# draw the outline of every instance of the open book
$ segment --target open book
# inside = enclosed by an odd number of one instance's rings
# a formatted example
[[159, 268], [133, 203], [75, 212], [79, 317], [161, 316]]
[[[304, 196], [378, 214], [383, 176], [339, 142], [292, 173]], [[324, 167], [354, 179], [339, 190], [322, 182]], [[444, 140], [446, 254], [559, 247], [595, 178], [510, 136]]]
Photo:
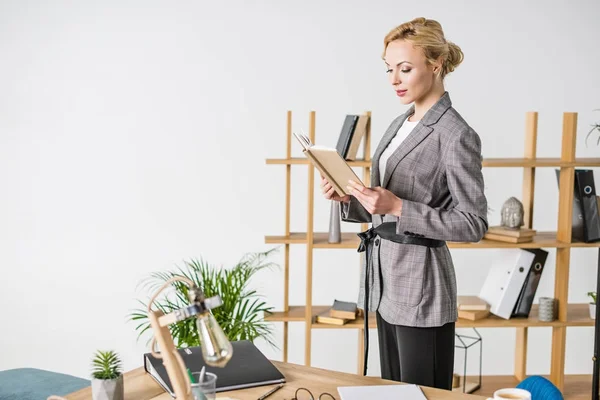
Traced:
[[338, 152], [335, 148], [314, 145], [306, 135], [302, 133], [299, 134], [294, 132], [294, 135], [303, 148], [303, 152], [310, 161], [331, 184], [339, 196], [342, 196], [350, 194], [347, 188], [349, 179], [362, 185], [364, 185], [352, 169]]

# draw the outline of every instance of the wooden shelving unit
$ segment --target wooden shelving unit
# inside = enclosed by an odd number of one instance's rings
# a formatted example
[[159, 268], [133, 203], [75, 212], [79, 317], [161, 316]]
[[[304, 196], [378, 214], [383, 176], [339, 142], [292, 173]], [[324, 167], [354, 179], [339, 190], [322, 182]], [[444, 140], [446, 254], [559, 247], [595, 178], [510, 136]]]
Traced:
[[[556, 249], [556, 263], [554, 293], [558, 306], [558, 320], [551, 322], [541, 322], [537, 316], [537, 305], [534, 305], [529, 318], [513, 318], [505, 320], [493, 315], [483, 320], [473, 321], [458, 319], [456, 328], [516, 328], [515, 363], [514, 376], [501, 378], [506, 381], [513, 380], [520, 381], [526, 377], [528, 328], [552, 327], [551, 372], [549, 377], [562, 391], [565, 380], [564, 371], [567, 327], [594, 327], [594, 321], [590, 318], [587, 304], [567, 304], [571, 248], [590, 247], [600, 247], [600, 243], [584, 243], [571, 240], [571, 232], [574, 174], [574, 168], [600, 167], [600, 158], [575, 158], [577, 113], [564, 113], [563, 118], [561, 158], [536, 158], [538, 112], [528, 112], [526, 116], [525, 137], [525, 153], [523, 158], [491, 158], [482, 160], [482, 167], [507, 168], [523, 168], [523, 190], [522, 201], [525, 212], [524, 221], [527, 228], [532, 228], [536, 168], [550, 167], [560, 169], [559, 200], [557, 227], [556, 232], [538, 232], [532, 242], [515, 244], [484, 239], [477, 243], [448, 242], [448, 247], [465, 249], [506, 248], [543, 248]], [[320, 249], [357, 249], [360, 240], [355, 233], [342, 232], [342, 243], [330, 245], [327, 232], [314, 232], [313, 226], [314, 192], [315, 179], [314, 170], [306, 158], [291, 158], [292, 127], [292, 112], [287, 112], [287, 145], [285, 159], [266, 159], [267, 165], [281, 165], [286, 167], [286, 187], [285, 230], [283, 235], [265, 237], [266, 244], [282, 244], [285, 248], [284, 271], [284, 309], [266, 316], [266, 321], [283, 322], [283, 360], [288, 361], [288, 323], [293, 322], [305, 322], [305, 365], [311, 365], [311, 341], [313, 329], [356, 329], [358, 336], [357, 363], [357, 374], [362, 372], [364, 342], [362, 317], [341, 326], [316, 323], [315, 316], [330, 306], [312, 304], [313, 251]], [[307, 228], [305, 232], [290, 232], [291, 166], [308, 166]], [[297, 244], [306, 245], [306, 296], [304, 305], [289, 305], [289, 286], [290, 246]], [[363, 159], [350, 162], [351, 166], [363, 169], [363, 183], [370, 186], [371, 148], [371, 125], [369, 121], [364, 139], [364, 150]], [[309, 117], [309, 138], [315, 143], [315, 112], [311, 111]], [[369, 328], [376, 328], [374, 313], [369, 313]], [[368, 224], [361, 224], [361, 230], [368, 229]]]
[[[540, 327], [575, 327], [594, 326], [594, 320], [589, 318], [589, 312], [587, 302], [582, 304], [568, 304], [568, 317], [567, 321], [556, 320], [551, 322], [546, 322], [538, 320], [538, 305], [533, 305], [529, 318], [513, 318], [506, 320], [493, 315], [485, 319], [474, 321], [463, 319], [457, 319], [456, 328], [505, 328]], [[305, 306], [290, 306], [288, 311], [275, 312], [271, 315], [265, 318], [266, 321], [277, 322], [305, 321], [306, 310]], [[363, 318], [358, 318], [342, 326], [313, 322], [313, 328], [332, 329], [362, 328], [363, 324]], [[323, 305], [312, 305], [312, 314], [313, 320], [316, 315], [328, 309], [331, 306]], [[369, 312], [369, 328], [376, 328], [375, 315]]]
[[[446, 242], [449, 248], [532, 248], [545, 248], [594, 247], [599, 247], [599, 243], [587, 243], [576, 241], [569, 243], [557, 240], [557, 232], [538, 232], [533, 238], [532, 242], [520, 243], [516, 244], [484, 239], [476, 243], [452, 242]], [[348, 232], [342, 233], [342, 243], [332, 244], [327, 242], [328, 232], [315, 232], [313, 235], [313, 248], [329, 248], [356, 249], [360, 241], [356, 234]], [[268, 244], [307, 244], [307, 236], [306, 232], [293, 232], [285, 236], [266, 236], [264, 241]]]

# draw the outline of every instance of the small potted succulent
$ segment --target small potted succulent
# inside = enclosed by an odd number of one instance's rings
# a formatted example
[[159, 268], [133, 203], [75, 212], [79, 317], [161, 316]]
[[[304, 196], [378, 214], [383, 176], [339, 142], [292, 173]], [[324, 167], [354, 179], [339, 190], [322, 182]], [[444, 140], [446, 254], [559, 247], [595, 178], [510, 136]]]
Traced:
[[93, 400], [124, 400], [124, 388], [121, 361], [117, 353], [111, 350], [109, 351], [97, 351], [92, 360], [92, 394]]
[[587, 294], [592, 300], [589, 304], [590, 315], [591, 319], [595, 319], [596, 313], [596, 307], [597, 293], [595, 292], [588, 292]]

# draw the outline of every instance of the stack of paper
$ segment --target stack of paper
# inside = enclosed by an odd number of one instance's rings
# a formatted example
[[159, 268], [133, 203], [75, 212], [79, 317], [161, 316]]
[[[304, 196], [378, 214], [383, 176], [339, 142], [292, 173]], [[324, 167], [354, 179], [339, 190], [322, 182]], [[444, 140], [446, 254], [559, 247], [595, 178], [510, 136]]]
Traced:
[[427, 400], [419, 386], [412, 384], [401, 384], [397, 385], [385, 385], [363, 386], [352, 386], [338, 387], [338, 391], [342, 400], [385, 399], [410, 400]]

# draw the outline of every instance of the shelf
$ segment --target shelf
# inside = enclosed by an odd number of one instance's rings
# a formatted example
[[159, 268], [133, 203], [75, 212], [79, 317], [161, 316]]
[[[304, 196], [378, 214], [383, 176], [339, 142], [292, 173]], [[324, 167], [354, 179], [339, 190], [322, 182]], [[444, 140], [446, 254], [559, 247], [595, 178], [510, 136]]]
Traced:
[[[360, 241], [356, 233], [350, 232], [343, 232], [341, 243], [328, 243], [328, 232], [315, 232], [313, 235], [313, 248], [334, 248], [357, 249]], [[304, 232], [293, 232], [288, 236], [265, 236], [265, 244], [307, 244], [307, 234]]]
[[[487, 158], [482, 161], [482, 167], [553, 167], [557, 168], [562, 167], [600, 167], [600, 158], [578, 158], [573, 162], [562, 161], [560, 158], [538, 158], [534, 159], [520, 158]], [[266, 159], [266, 165], [308, 165], [309, 161], [305, 158], [291, 158], [289, 159]], [[359, 167], [371, 167], [372, 160], [355, 160], [353, 161], [348, 161], [348, 165]]]
[[592, 248], [596, 247], [600, 247], [600, 242], [592, 243], [585, 243], [574, 240], [570, 243], [557, 240], [556, 236], [557, 236], [556, 232], [537, 232], [532, 241], [523, 243], [510, 243], [486, 239], [482, 239], [481, 241], [476, 243], [460, 242], [448, 242], [448, 247], [451, 248], [528, 248], [558, 248], [581, 247], [588, 247]]
[[[571, 243], [561, 242], [556, 239], [556, 232], [539, 232], [534, 236], [533, 241], [524, 243], [510, 243], [484, 239], [477, 243], [459, 242], [447, 242], [449, 248], [473, 248], [477, 249], [490, 248], [557, 248], [580, 247], [600, 247], [600, 242], [592, 243], [586, 243], [574, 241]], [[328, 232], [315, 232], [313, 235], [313, 248], [322, 248], [357, 249], [360, 242], [360, 240], [355, 232], [346, 232], [342, 233], [342, 242], [333, 244], [328, 243]], [[307, 244], [306, 232], [294, 232], [287, 236], [265, 236], [265, 244]]]
[[[352, 320], [347, 323], [343, 325], [337, 325], [322, 323], [316, 323], [316, 322], [312, 324], [313, 329], [363, 329], [364, 325], [364, 321], [363, 317], [359, 317], [358, 319]], [[374, 312], [369, 312], [369, 322], [368, 324], [369, 328], [373, 329], [377, 327], [376, 321], [376, 317]]]
[[[291, 322], [296, 321], [305, 322], [305, 306], [290, 306], [288, 312], [282, 311], [274, 312], [269, 315], [265, 315], [264, 321], [277, 322]], [[312, 317], [313, 322], [312, 327], [318, 329], [358, 329], [363, 327], [363, 318], [358, 318], [355, 320], [351, 321], [344, 325], [337, 325], [320, 323], [314, 322], [317, 315], [329, 309], [332, 306], [314, 305], [312, 307]], [[375, 313], [369, 313], [369, 328], [376, 328], [376, 322]]]
[[[282, 311], [274, 312], [269, 315], [265, 314], [264, 320], [274, 322], [286, 322], [301, 321], [305, 321], [305, 306], [290, 306], [288, 312]], [[329, 306], [313, 306], [312, 311], [313, 317], [331, 307]]]
[[[594, 321], [589, 316], [589, 308], [588, 304], [568, 304], [567, 309], [568, 319], [566, 323], [560, 321], [544, 322], [538, 320], [538, 305], [534, 304], [529, 318], [513, 318], [506, 320], [496, 316], [492, 315], [484, 319], [473, 321], [459, 318], [456, 323], [456, 328], [501, 328], [534, 327], [559, 327], [563, 326], [572, 327], [594, 327]], [[265, 321], [276, 322], [305, 322], [305, 306], [290, 306], [289, 312], [275, 312], [265, 317]], [[313, 322], [312, 326], [315, 329], [363, 329], [363, 318], [357, 318], [356, 320], [350, 321], [344, 325], [337, 325]], [[331, 306], [314, 305], [312, 309], [313, 321], [316, 315], [327, 310]], [[376, 328], [376, 323], [375, 314], [371, 312], [369, 315], [369, 328]]]
[[595, 327], [595, 320], [590, 318], [589, 309], [589, 304], [584, 303], [582, 304], [568, 304], [567, 309], [567, 313], [568, 317], [567, 326], [572, 327]]
[[539, 321], [538, 316], [538, 305], [534, 303], [529, 318], [511, 318], [507, 320], [501, 318], [494, 315], [488, 317], [480, 320], [474, 321], [458, 318], [456, 325], [457, 328], [482, 328], [505, 327], [555, 327], [566, 326], [570, 327], [581, 326], [594, 326], [594, 321], [589, 316], [589, 311], [588, 304], [568, 304], [567, 309], [567, 322], [556, 321], [548, 322]]

